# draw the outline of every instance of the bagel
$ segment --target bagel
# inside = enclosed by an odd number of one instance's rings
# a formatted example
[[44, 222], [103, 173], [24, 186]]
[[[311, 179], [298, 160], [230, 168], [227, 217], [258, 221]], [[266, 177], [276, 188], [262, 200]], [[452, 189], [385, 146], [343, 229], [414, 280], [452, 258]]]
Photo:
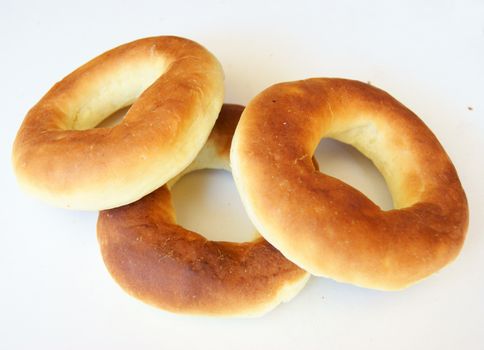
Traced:
[[[55, 85], [28, 113], [19, 130], [14, 143], [12, 156], [14, 169], [19, 183], [25, 190], [59, 207], [86, 210], [97, 210], [115, 207], [132, 202], [151, 192], [165, 183], [189, 165], [203, 146], [215, 122], [223, 102], [223, 71], [217, 59], [199, 44], [184, 38], [162, 36], [142, 39], [118, 47], [99, 56], [77, 69]], [[120, 124], [110, 128], [93, 128], [113, 112], [133, 104]]]
[[[256, 96], [244, 111], [234, 136], [231, 151], [231, 162], [234, 179], [246, 211], [261, 235], [293, 262], [314, 275], [323, 276], [364, 287], [386, 290], [402, 289], [436, 272], [455, 258], [463, 245], [468, 224], [468, 209], [466, 197], [453, 164], [435, 136], [416, 115], [384, 91], [358, 81], [320, 78], [273, 85]], [[319, 172], [312, 166], [311, 157], [323, 137], [329, 137], [351, 145], [369, 158], [384, 177], [393, 199], [394, 210], [383, 211], [362, 193], [339, 180]]]
[[[269, 311], [280, 303], [291, 299], [302, 289], [309, 277], [307, 273], [286, 259], [274, 248], [260, 237], [251, 242], [239, 243], [209, 241], [200, 235], [177, 225], [169, 191], [166, 185], [138, 201], [129, 205], [100, 212], [97, 225], [98, 239], [105, 264], [115, 281], [129, 294], [149, 304], [174, 313], [221, 316], [257, 316]], [[209, 139], [195, 161], [185, 173], [204, 168], [229, 169], [229, 152], [232, 136], [243, 108], [236, 105], [224, 105]]]

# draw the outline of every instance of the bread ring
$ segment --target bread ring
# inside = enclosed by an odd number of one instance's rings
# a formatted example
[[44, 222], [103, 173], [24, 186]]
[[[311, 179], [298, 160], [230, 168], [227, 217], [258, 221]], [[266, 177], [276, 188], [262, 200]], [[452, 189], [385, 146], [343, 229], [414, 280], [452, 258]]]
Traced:
[[[417, 116], [384, 91], [360, 82], [341, 79], [311, 79], [301, 81], [278, 84], [267, 89], [254, 98], [244, 111], [234, 137], [231, 152], [231, 164], [236, 185], [249, 216], [261, 234], [290, 260], [313, 274], [361, 286], [385, 290], [401, 289], [437, 271], [455, 258], [462, 247], [468, 224], [468, 209], [466, 197], [452, 163], [434, 135]], [[393, 197], [395, 210], [383, 211], [363, 194], [339, 180], [316, 171], [310, 159], [322, 137], [330, 137], [353, 146], [370, 159], [383, 175]]]
[[[95, 210], [115, 207], [132, 202], [151, 192], [162, 185], [189, 165], [203, 146], [215, 122], [223, 102], [223, 72], [216, 58], [204, 48], [193, 41], [176, 37], [153, 37], [139, 40], [120, 46], [101, 55], [77, 69], [55, 85], [28, 113], [17, 135], [13, 149], [13, 164], [20, 185], [33, 194], [57, 206], [78, 209]], [[117, 110], [133, 103], [121, 124], [111, 128], [92, 129], [105, 118]]]
[[[130, 205], [101, 212], [98, 221], [98, 238], [105, 263], [110, 273], [123, 289], [138, 299], [168, 311], [187, 314], [237, 316], [254, 316], [267, 312], [283, 301], [287, 301], [297, 294], [310, 276], [285, 258], [262, 238], [246, 243], [216, 242], [207, 239], [176, 224], [168, 186], [164, 186], [153, 193]], [[205, 168], [229, 169], [229, 151], [233, 132], [244, 107], [225, 104], [207, 143], [188, 171]]]

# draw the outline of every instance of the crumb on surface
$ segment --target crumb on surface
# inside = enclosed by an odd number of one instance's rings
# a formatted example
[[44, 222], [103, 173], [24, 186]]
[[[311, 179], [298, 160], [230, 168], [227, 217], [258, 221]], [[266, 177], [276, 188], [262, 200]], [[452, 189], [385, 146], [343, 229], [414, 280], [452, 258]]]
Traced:
[[469, 106], [466, 108], [470, 111], [473, 111], [473, 107]]

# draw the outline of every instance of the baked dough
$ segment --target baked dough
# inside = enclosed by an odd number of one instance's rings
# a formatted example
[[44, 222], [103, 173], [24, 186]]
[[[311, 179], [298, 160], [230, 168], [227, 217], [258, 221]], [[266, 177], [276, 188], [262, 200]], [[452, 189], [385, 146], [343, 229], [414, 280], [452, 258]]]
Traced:
[[[455, 258], [463, 245], [468, 225], [468, 209], [466, 197], [452, 163], [435, 136], [416, 115], [384, 91], [364, 83], [350, 80], [321, 78], [277, 84], [263, 91], [250, 102], [242, 116], [234, 137], [231, 152], [232, 171], [237, 187], [250, 218], [261, 234], [290, 260], [314, 275], [328, 277], [360, 286], [385, 290], [394, 290], [406, 287], [437, 271]], [[393, 198], [394, 210], [384, 211], [357, 190], [337, 179], [319, 172], [312, 166], [311, 157], [322, 137], [330, 137], [353, 146], [373, 161], [385, 179]]]
[[[28, 113], [18, 132], [13, 149], [13, 165], [20, 185], [27, 191], [57, 206], [74, 209], [95, 210], [111, 208], [133, 202], [161, 186], [189, 165], [203, 146], [215, 122], [223, 102], [223, 71], [217, 59], [199, 44], [184, 38], [164, 36], [141, 39], [115, 48], [95, 58], [70, 74], [52, 88]], [[120, 124], [110, 128], [93, 128], [113, 112], [133, 104]]]
[[[274, 248], [260, 237], [251, 242], [239, 243], [209, 241], [200, 235], [177, 225], [168, 186], [164, 186], [153, 193], [130, 205], [100, 212], [98, 223], [98, 238], [105, 263], [112, 276], [125, 291], [144, 302], [175, 313], [217, 316], [257, 316], [269, 311], [280, 303], [291, 299], [302, 289], [309, 277], [307, 273], [286, 259]], [[225, 105], [207, 143], [195, 161], [185, 173], [198, 169], [206, 168], [229, 169], [229, 152], [232, 136], [243, 108], [236, 105]]]

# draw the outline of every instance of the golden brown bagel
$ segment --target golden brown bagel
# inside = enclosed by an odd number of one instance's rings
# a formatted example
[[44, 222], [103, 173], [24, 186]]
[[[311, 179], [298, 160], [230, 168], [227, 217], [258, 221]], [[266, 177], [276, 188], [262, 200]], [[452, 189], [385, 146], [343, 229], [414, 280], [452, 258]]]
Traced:
[[[274, 248], [261, 238], [245, 243], [217, 242], [209, 241], [200, 235], [177, 225], [168, 187], [164, 186], [141, 200], [126, 206], [101, 212], [98, 221], [98, 238], [105, 263], [112, 276], [128, 293], [145, 302], [175, 313], [228, 316], [255, 316], [265, 313], [284, 301], [288, 301], [299, 292], [309, 278], [308, 274], [286, 259]], [[207, 143], [189, 170], [209, 168], [229, 169], [229, 152], [232, 136], [243, 108], [235, 105], [225, 105]]]
[[[468, 224], [468, 208], [466, 198], [453, 165], [435, 136], [417, 116], [384, 91], [360, 82], [341, 79], [310, 79], [301, 81], [278, 84], [267, 89], [253, 99], [243, 113], [232, 143], [231, 162], [235, 182], [249, 216], [260, 233], [289, 259], [313, 274], [361, 286], [385, 290], [401, 289], [437, 271], [455, 258], [462, 247]], [[383, 211], [363, 194], [339, 180], [316, 171], [311, 161], [312, 155], [322, 137], [329, 137], [354, 146], [371, 160], [383, 175], [393, 197], [395, 210]]]
[[[17, 135], [13, 149], [13, 164], [20, 185], [29, 192], [57, 206], [78, 209], [94, 210], [111, 208], [132, 202], [151, 192], [162, 185], [190, 164], [203, 146], [215, 122], [223, 101], [223, 72], [216, 58], [204, 48], [193, 41], [176, 37], [153, 37], [139, 40], [120, 46], [101, 55], [77, 69], [54, 86], [28, 113]], [[117, 110], [133, 103], [121, 124], [111, 128], [92, 129], [105, 118]]]

